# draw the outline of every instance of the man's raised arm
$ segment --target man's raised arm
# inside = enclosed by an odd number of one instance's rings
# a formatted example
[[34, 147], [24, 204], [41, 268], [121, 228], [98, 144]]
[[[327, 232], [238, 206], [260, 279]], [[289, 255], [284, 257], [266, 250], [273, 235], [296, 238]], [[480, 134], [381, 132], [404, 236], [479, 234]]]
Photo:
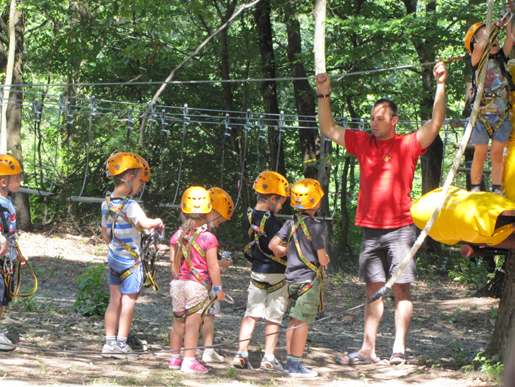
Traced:
[[319, 95], [318, 102], [318, 119], [321, 131], [328, 138], [340, 145], [345, 147], [345, 128], [338, 126], [335, 124], [331, 109], [329, 96], [330, 92], [330, 79], [326, 73], [316, 75], [316, 82]]
[[447, 70], [443, 62], [438, 62], [435, 66], [433, 70], [437, 85], [433, 109], [432, 119], [423, 125], [417, 132], [417, 139], [422, 150], [428, 148], [436, 137], [445, 120], [446, 110], [446, 105], [445, 84], [447, 77]]

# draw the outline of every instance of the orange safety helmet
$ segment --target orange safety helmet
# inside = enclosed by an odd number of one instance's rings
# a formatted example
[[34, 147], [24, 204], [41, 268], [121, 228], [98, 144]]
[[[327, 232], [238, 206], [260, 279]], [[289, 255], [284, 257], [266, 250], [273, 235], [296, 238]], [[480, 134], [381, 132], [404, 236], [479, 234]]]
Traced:
[[212, 209], [216, 211], [227, 220], [230, 220], [234, 212], [234, 205], [233, 201], [226, 191], [218, 187], [214, 187], [210, 189], [209, 188], [208, 192], [210, 196]]
[[18, 161], [13, 156], [9, 155], [0, 155], [0, 175], [15, 175], [23, 172], [23, 171]]
[[484, 23], [476, 23], [469, 27], [469, 28], [466, 34], [464, 44], [470, 55], [472, 55], [472, 53], [474, 49], [472, 42], [472, 40], [476, 32], [481, 28], [486, 26], [486, 24]]
[[206, 214], [210, 212], [212, 208], [210, 196], [207, 190], [202, 187], [196, 186], [192, 186], [187, 189], [183, 194], [181, 202], [181, 209], [184, 213], [195, 214]]
[[296, 208], [306, 210], [315, 207], [324, 195], [324, 193], [318, 181], [310, 178], [306, 178], [299, 181], [292, 186], [291, 193], [291, 205]]
[[108, 178], [118, 175], [130, 169], [136, 169], [143, 168], [143, 159], [139, 155], [132, 153], [125, 152], [121, 152], [112, 155], [108, 159], [106, 165], [106, 174]]
[[139, 157], [143, 165], [143, 171], [142, 178], [141, 178], [145, 183], [149, 181], [150, 175], [150, 168], [148, 163], [144, 158], [137, 154], [132, 152], [127, 152], [131, 154]]
[[285, 177], [278, 173], [273, 171], [265, 171], [260, 173], [253, 184], [253, 188], [256, 192], [264, 194], [274, 194], [286, 197], [290, 196], [290, 187], [288, 182]]

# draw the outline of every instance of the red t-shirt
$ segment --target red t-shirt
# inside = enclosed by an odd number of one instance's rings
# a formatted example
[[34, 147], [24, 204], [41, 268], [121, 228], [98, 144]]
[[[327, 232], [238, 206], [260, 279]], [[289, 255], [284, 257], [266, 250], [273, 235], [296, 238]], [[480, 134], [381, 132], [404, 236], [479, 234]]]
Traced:
[[392, 139], [380, 142], [376, 137], [365, 132], [359, 131], [345, 130], [345, 143], [347, 152], [357, 157], [360, 168], [360, 187], [357, 211], [355, 224], [362, 227], [388, 229], [402, 227], [413, 223], [410, 209], [412, 202], [410, 195], [415, 171], [419, 156], [427, 151], [421, 149], [417, 139], [416, 133], [401, 135], [396, 134]]

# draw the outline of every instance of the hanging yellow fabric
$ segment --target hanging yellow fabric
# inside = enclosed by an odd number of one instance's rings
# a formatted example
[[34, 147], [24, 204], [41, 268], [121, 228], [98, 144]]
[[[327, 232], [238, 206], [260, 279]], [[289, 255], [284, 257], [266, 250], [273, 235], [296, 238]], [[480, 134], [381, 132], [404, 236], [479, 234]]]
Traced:
[[[483, 192], [479, 193], [470, 193], [464, 190], [451, 186], [441, 212], [429, 234], [434, 239], [440, 242], [451, 245], [461, 241], [478, 244], [485, 243], [489, 245], [497, 245], [506, 239], [514, 231], [512, 223], [496, 229], [495, 225], [498, 217], [503, 211], [515, 211], [515, 202], [495, 194]], [[441, 188], [430, 192], [414, 202], [411, 208], [411, 213], [416, 226], [422, 230], [434, 211]]]

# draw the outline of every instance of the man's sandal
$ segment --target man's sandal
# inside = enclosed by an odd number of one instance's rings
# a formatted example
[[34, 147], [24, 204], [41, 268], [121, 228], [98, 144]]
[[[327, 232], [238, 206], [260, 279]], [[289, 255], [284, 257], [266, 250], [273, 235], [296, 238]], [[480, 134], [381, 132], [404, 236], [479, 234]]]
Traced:
[[389, 360], [391, 366], [392, 365], [400, 365], [406, 363], [407, 359], [404, 353], [398, 352], [393, 352]]
[[343, 360], [343, 356], [336, 359], [336, 362], [343, 365], [353, 365], [370, 364], [374, 364], [379, 362], [381, 358], [377, 357], [374, 359], [370, 359], [362, 355], [358, 352], [355, 352], [348, 355], [348, 360]]

